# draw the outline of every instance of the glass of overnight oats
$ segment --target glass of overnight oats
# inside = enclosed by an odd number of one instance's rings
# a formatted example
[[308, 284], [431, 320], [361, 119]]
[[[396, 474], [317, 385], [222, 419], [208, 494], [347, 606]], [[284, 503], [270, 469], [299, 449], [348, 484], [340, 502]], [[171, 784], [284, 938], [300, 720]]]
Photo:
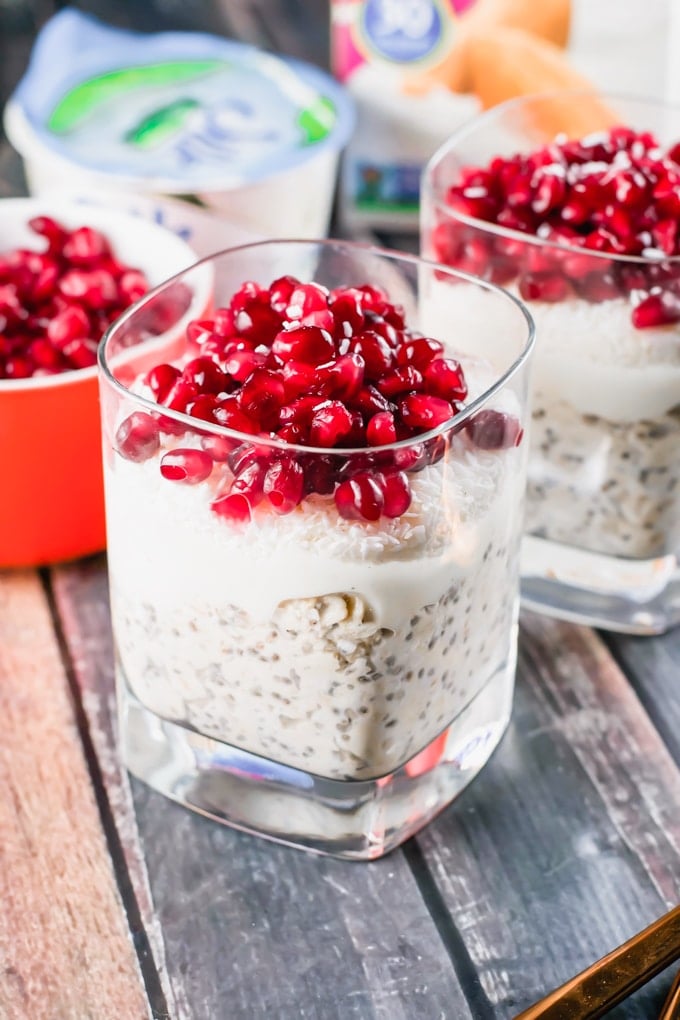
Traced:
[[[496, 287], [418, 258], [342, 242], [268, 241], [230, 250], [203, 261], [153, 292], [108, 331], [100, 359], [110, 583], [123, 752], [130, 771], [171, 797], [221, 821], [295, 846], [358, 859], [378, 858], [419, 829], [456, 796], [488, 760], [510, 718], [515, 665], [519, 556], [528, 443], [524, 435], [533, 326], [521, 303]], [[175, 324], [152, 313], [167, 289], [198, 293], [212, 280], [212, 300], [200, 318]], [[459, 287], [473, 288], [497, 327], [493, 335], [478, 321], [456, 318]]]
[[[658, 103], [578, 93], [526, 97], [499, 106], [471, 122], [434, 155], [423, 177], [421, 249], [424, 255], [503, 286], [524, 301], [536, 323], [537, 343], [534, 367], [525, 538], [522, 551], [522, 598], [526, 606], [575, 620], [632, 633], [659, 633], [680, 622], [680, 255], [680, 110]], [[460, 287], [460, 315], [479, 323], [478, 290]], [[496, 322], [486, 316], [484, 327], [496, 335]]]

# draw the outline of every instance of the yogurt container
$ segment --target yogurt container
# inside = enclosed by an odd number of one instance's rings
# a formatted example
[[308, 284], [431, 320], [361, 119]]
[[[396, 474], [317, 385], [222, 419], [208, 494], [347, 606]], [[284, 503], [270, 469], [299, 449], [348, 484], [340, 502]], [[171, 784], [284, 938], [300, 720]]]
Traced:
[[29, 189], [34, 195], [56, 190], [96, 203], [115, 204], [172, 228], [202, 254], [254, 236], [322, 236], [328, 229], [339, 155], [354, 125], [352, 102], [330, 76], [309, 65], [269, 54], [247, 45], [200, 33], [140, 34], [112, 28], [68, 8], [49, 20], [39, 35], [26, 73], [6, 106], [4, 122], [7, 135], [24, 160]]

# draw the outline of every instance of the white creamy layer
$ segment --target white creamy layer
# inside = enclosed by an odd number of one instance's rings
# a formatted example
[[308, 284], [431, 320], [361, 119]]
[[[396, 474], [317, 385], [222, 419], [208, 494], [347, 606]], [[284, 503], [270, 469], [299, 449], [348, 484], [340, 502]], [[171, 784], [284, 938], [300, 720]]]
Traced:
[[505, 533], [509, 493], [501, 500], [498, 489], [507, 487], [504, 457], [467, 448], [461, 438], [459, 459], [446, 467], [443, 462], [409, 477], [414, 498], [408, 511], [399, 518], [372, 523], [345, 520], [338, 515], [331, 497], [310, 496], [290, 515], [260, 512], [246, 529], [228, 524], [210, 510], [211, 493], [207, 483], [191, 486], [163, 479], [156, 458], [140, 465], [118, 458], [107, 479], [108, 557], [119, 584], [161, 607], [177, 600], [178, 578], [183, 600], [219, 603], [227, 600], [245, 610], [253, 620], [266, 621], [282, 601], [333, 594], [359, 592], [373, 608], [381, 626], [396, 630], [424, 605], [434, 603], [459, 578], [473, 574], [491, 536]]
[[[680, 403], [680, 325], [638, 330], [631, 323], [631, 304], [624, 298], [597, 303], [575, 298], [560, 302], [524, 301], [536, 325], [536, 344], [533, 369], [534, 392], [567, 400], [579, 413], [597, 415], [616, 422], [630, 422], [659, 417]], [[476, 286], [432, 280], [428, 295], [423, 295], [424, 321], [430, 334], [450, 335], [452, 322], [464, 325], [460, 336], [497, 363], [502, 363], [504, 337], [507, 332], [505, 311], [493, 295]], [[508, 290], [519, 298], [516, 287], [510, 286]]]

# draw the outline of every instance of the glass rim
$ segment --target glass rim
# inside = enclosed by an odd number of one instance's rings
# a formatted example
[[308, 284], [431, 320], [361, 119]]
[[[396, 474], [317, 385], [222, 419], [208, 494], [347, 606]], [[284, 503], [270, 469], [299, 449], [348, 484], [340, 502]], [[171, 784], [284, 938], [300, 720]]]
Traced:
[[[680, 103], [673, 103], [651, 97], [581, 88], [577, 89], [554, 90], [523, 95], [506, 100], [482, 112], [454, 130], [446, 141], [437, 148], [425, 165], [422, 175], [422, 194], [430, 197], [433, 207], [447, 218], [507, 240], [519, 241], [537, 247], [571, 255], [576, 254], [612, 262], [648, 266], [680, 263], [680, 254], [655, 258], [601, 251], [541, 238], [536, 235], [506, 227], [453, 210], [445, 202], [443, 192], [433, 184], [433, 172], [450, 152], [454, 151], [459, 143], [474, 135], [506, 111], [535, 103], [571, 97], [596, 97], [603, 101], [609, 100], [632, 103], [676, 112], [680, 118]], [[593, 136], [602, 132], [594, 131], [587, 134]]]
[[[135, 401], [148, 411], [190, 427], [195, 432], [234, 439], [291, 453], [342, 456], [365, 455], [413, 447], [459, 429], [496, 393], [500, 391], [528, 360], [535, 346], [535, 326], [533, 318], [524, 303], [509, 291], [491, 282], [422, 256], [374, 245], [369, 242], [335, 239], [281, 238], [256, 241], [232, 247], [210, 254], [172, 276], [146, 293], [107, 328], [98, 347], [97, 362], [100, 385], [103, 380], [124, 398]], [[118, 333], [148, 302], [191, 273], [224, 257], [264, 247], [282, 247], [287, 245], [357, 251], [369, 256], [417, 265], [424, 265], [495, 294], [515, 307], [523, 317], [527, 332], [521, 351], [504, 372], [474, 400], [467, 404], [451, 418], [432, 429], [409, 438], [385, 445], [352, 447], [319, 447], [290, 443], [272, 436], [245, 433], [169, 408], [129, 389], [114, 376], [107, 359], [108, 346]], [[149, 341], [160, 338], [152, 336]]]

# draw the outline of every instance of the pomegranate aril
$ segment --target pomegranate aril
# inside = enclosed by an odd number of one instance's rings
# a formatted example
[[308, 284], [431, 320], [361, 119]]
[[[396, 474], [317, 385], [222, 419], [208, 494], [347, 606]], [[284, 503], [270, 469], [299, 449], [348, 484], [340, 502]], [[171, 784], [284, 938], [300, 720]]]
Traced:
[[314, 411], [309, 426], [309, 435], [311, 446], [330, 447], [335, 446], [350, 435], [354, 424], [352, 413], [339, 401], [328, 400]]
[[285, 318], [289, 320], [300, 320], [314, 312], [326, 310], [328, 306], [328, 299], [329, 293], [326, 288], [314, 283], [298, 284], [291, 292], [285, 312]]
[[115, 437], [115, 446], [119, 453], [127, 459], [136, 462], [142, 462], [148, 459], [158, 452], [160, 445], [159, 423], [150, 415], [144, 412], [134, 412], [125, 419], [117, 429]]
[[352, 408], [360, 411], [365, 418], [369, 417], [380, 412], [393, 410], [394, 406], [376, 387], [369, 385], [362, 388], [359, 392], [350, 402]]
[[374, 332], [367, 330], [354, 337], [350, 342], [350, 351], [363, 357], [365, 365], [365, 378], [370, 381], [375, 381], [381, 378], [389, 371], [392, 366], [394, 354], [386, 340]]
[[48, 339], [42, 338], [37, 338], [31, 342], [27, 350], [28, 358], [38, 369], [50, 369], [63, 370], [64, 366], [64, 362], [60, 352]]
[[182, 376], [185, 381], [196, 387], [199, 393], [219, 394], [228, 390], [230, 386], [228, 378], [218, 365], [211, 359], [206, 357], [199, 357], [187, 362], [182, 371]]
[[382, 394], [388, 398], [397, 396], [409, 392], [421, 390], [423, 386], [423, 377], [420, 371], [413, 366], [407, 364], [386, 375], [377, 382], [377, 387]]
[[498, 450], [518, 445], [521, 441], [523, 433], [520, 423], [515, 417], [495, 410], [486, 409], [477, 413], [466, 423], [465, 428], [473, 444], [482, 450]]
[[276, 431], [277, 438], [286, 443], [297, 445], [309, 445], [309, 432], [307, 428], [300, 424], [291, 422], [284, 425]]
[[47, 323], [46, 332], [48, 339], [56, 346], [61, 348], [72, 340], [88, 336], [91, 327], [88, 315], [84, 309], [77, 305], [72, 305], [58, 313]]
[[298, 285], [298, 281], [293, 277], [288, 275], [279, 278], [272, 283], [269, 288], [269, 299], [271, 307], [282, 317], [284, 318], [289, 304], [291, 295]]
[[255, 421], [240, 408], [234, 396], [229, 396], [218, 402], [213, 413], [215, 421], [219, 424], [234, 431], [249, 434], [255, 434], [259, 431], [257, 422]]
[[132, 304], [141, 298], [149, 290], [149, 285], [145, 275], [140, 270], [126, 270], [120, 277], [118, 281], [119, 297], [126, 304]]
[[370, 473], [356, 474], [351, 478], [340, 483], [335, 490], [334, 497], [336, 507], [341, 517], [351, 520], [360, 520], [377, 521], [381, 514], [384, 503], [384, 498], [382, 490], [378, 482]]
[[597, 272], [589, 274], [578, 281], [576, 285], [577, 293], [588, 301], [594, 303], [598, 303], [620, 297], [621, 292], [618, 283], [612, 274], [608, 272]]
[[246, 495], [237, 492], [235, 493], [228, 493], [217, 498], [210, 503], [211, 510], [219, 516], [233, 523], [247, 523], [252, 517], [250, 501]]
[[8, 283], [0, 286], [0, 313], [10, 321], [17, 321], [24, 317], [25, 315], [18, 289], [16, 283]]
[[334, 331], [336, 338], [352, 336], [363, 328], [365, 320], [362, 304], [363, 296], [360, 291], [353, 288], [348, 288], [341, 291], [332, 293], [329, 299], [329, 307], [333, 315], [335, 324]]
[[88, 308], [99, 309], [113, 305], [116, 301], [118, 296], [116, 282], [110, 274], [97, 269], [89, 270], [73, 269], [67, 271], [62, 277], [59, 283], [59, 291], [67, 298], [83, 302]]
[[[226, 310], [219, 310], [216, 314], [215, 320], [195, 320], [189, 323], [186, 330], [186, 335], [189, 342], [201, 345], [209, 338], [215, 336], [224, 337], [217, 325], [217, 316]], [[223, 348], [223, 343], [220, 348]]]
[[208, 422], [215, 423], [215, 410], [217, 406], [217, 397], [213, 394], [199, 394], [196, 399], [187, 403], [185, 411], [188, 415]]
[[238, 475], [246, 468], [256, 463], [263, 464], [267, 462], [270, 456], [268, 450], [250, 442], [244, 442], [232, 448], [226, 459], [228, 466], [234, 475]]
[[468, 391], [462, 367], [456, 359], [448, 358], [438, 358], [430, 362], [425, 370], [424, 377], [428, 392], [452, 402], [464, 401]]
[[172, 385], [168, 391], [163, 402], [165, 406], [175, 411], [186, 412], [187, 406], [190, 402], [194, 401], [198, 395], [198, 388], [194, 383], [187, 380], [180, 376]]
[[245, 303], [245, 307], [235, 314], [235, 325], [239, 334], [257, 343], [269, 344], [273, 335], [281, 328], [281, 317], [270, 307], [267, 294], [262, 294]]
[[267, 369], [262, 368], [254, 370], [244, 383], [237, 395], [239, 405], [243, 411], [255, 420], [266, 430], [278, 423], [278, 415], [285, 398], [285, 386], [283, 380], [275, 373]]
[[635, 328], [640, 329], [655, 328], [680, 322], [680, 302], [675, 295], [666, 294], [651, 294], [641, 301], [632, 311], [632, 323]]
[[280, 331], [276, 336], [271, 346], [272, 353], [281, 357], [284, 361], [292, 360], [313, 365], [320, 365], [332, 359], [335, 354], [335, 347], [333, 339], [329, 332], [316, 326], [301, 325]]
[[108, 241], [101, 232], [87, 226], [82, 226], [72, 231], [63, 242], [62, 253], [64, 258], [69, 262], [77, 266], [88, 266], [100, 263], [105, 256], [110, 255], [110, 247]]
[[33, 373], [33, 364], [27, 357], [17, 356], [10, 356], [5, 360], [4, 374], [6, 378], [11, 380], [29, 378]]
[[399, 517], [407, 511], [411, 503], [412, 495], [408, 478], [405, 472], [399, 472], [378, 475], [377, 480], [382, 490], [383, 496], [383, 506], [382, 511], [385, 516], [392, 518]]
[[404, 423], [411, 428], [426, 430], [434, 428], [447, 421], [454, 416], [455, 412], [454, 408], [448, 400], [429, 394], [412, 394], [402, 399], [399, 404], [399, 409]]
[[98, 342], [89, 338], [78, 338], [64, 345], [61, 350], [63, 356], [72, 368], [77, 369], [82, 369], [91, 367], [95, 365], [97, 360], [97, 356]]
[[363, 383], [365, 368], [364, 359], [357, 353], [343, 355], [328, 364], [319, 366], [316, 370], [314, 380], [317, 391], [328, 397], [335, 397], [345, 401], [350, 400], [357, 395]]
[[231, 492], [241, 494], [247, 498], [252, 509], [263, 498], [264, 483], [267, 467], [261, 460], [256, 459], [243, 468], [235, 475], [231, 487]]
[[174, 366], [166, 363], [162, 363], [153, 367], [146, 375], [145, 381], [153, 393], [155, 398], [159, 403], [163, 403], [170, 390], [181, 374], [180, 370]]
[[282, 459], [275, 462], [268, 467], [264, 480], [264, 492], [275, 511], [280, 514], [290, 513], [301, 501], [304, 493], [305, 478], [303, 468], [295, 459]]
[[435, 357], [440, 357], [444, 352], [444, 346], [440, 341], [426, 337], [418, 337], [401, 345], [396, 356], [396, 362], [398, 366], [412, 365], [420, 371], [424, 370]]
[[51, 217], [41, 215], [34, 217], [28, 221], [28, 225], [33, 232], [46, 238], [50, 251], [61, 251], [65, 240], [67, 236], [67, 231]]
[[226, 436], [209, 435], [205, 435], [200, 438], [201, 447], [209, 454], [213, 461], [219, 463], [223, 463], [227, 461], [229, 456], [233, 451], [238, 441]]
[[519, 281], [519, 292], [523, 299], [551, 302], [559, 302], [565, 299], [569, 293], [570, 289], [568, 281], [561, 275], [546, 273], [525, 273]]
[[393, 443], [397, 440], [397, 434], [395, 424], [394, 415], [388, 411], [384, 411], [376, 414], [369, 420], [366, 426], [366, 438], [368, 443], [372, 446], [376, 446], [387, 445]]
[[542, 216], [554, 209], [559, 207], [564, 197], [566, 189], [564, 177], [564, 170], [560, 176], [555, 173], [546, 173], [542, 174], [532, 196], [528, 196], [532, 211]]
[[223, 366], [225, 373], [237, 382], [243, 383], [255, 369], [265, 366], [266, 356], [262, 353], [251, 350], [233, 350], [225, 359]]
[[314, 366], [302, 362], [292, 361], [288, 361], [283, 364], [281, 371], [287, 401], [304, 393], [310, 389], [316, 378], [316, 370]]
[[59, 266], [55, 263], [50, 265], [46, 265], [38, 272], [34, 278], [31, 286], [30, 297], [33, 302], [38, 302], [46, 300], [54, 295], [57, 287], [61, 271]]
[[309, 457], [301, 459], [305, 477], [305, 492], [326, 495], [333, 493], [337, 480], [339, 465], [337, 456], [329, 455], [310, 454]]
[[164, 454], [160, 462], [160, 471], [163, 477], [169, 480], [178, 481], [188, 484], [196, 484], [208, 478], [213, 468], [213, 458], [203, 450], [189, 448], [185, 449], [177, 448]]
[[292, 424], [296, 424], [305, 427], [309, 426], [317, 408], [326, 402], [323, 398], [316, 395], [309, 395], [300, 397], [281, 407], [279, 414], [279, 422], [281, 426]]

